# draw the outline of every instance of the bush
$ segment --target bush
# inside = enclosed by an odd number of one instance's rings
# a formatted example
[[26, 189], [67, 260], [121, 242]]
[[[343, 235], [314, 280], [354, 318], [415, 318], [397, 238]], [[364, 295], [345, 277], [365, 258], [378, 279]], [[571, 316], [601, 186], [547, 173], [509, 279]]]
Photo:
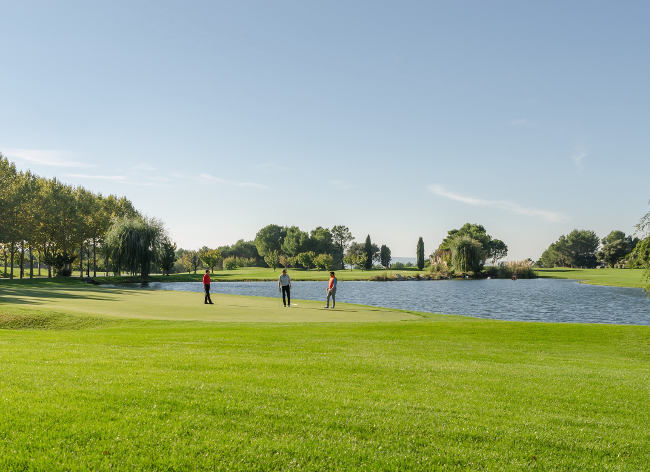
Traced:
[[226, 258], [223, 261], [223, 266], [225, 270], [234, 270], [238, 268], [238, 262], [236, 257], [231, 256]]
[[334, 259], [331, 255], [327, 254], [320, 254], [315, 257], [313, 262], [316, 267], [321, 268], [327, 270], [332, 270], [334, 263]]
[[404, 263], [400, 262], [395, 262], [391, 264], [391, 269], [397, 270], [401, 270], [405, 268], [406, 267]]
[[514, 261], [501, 263], [497, 266], [491, 266], [486, 269], [486, 275], [493, 277], [504, 278], [510, 278], [514, 276], [517, 278], [535, 278], [536, 276], [530, 260], [522, 260], [520, 261]]
[[304, 252], [299, 254], [295, 257], [295, 261], [301, 266], [306, 269], [310, 269], [313, 266], [316, 255], [313, 251]]

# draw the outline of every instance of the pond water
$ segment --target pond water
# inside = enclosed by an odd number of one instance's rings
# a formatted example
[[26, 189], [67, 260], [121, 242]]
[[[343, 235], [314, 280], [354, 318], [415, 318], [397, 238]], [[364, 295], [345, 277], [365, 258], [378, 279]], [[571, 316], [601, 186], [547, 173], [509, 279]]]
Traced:
[[[336, 301], [436, 313], [469, 315], [483, 318], [525, 321], [596, 323], [650, 325], [650, 298], [643, 289], [586, 285], [573, 280], [542, 279], [516, 280], [487, 280], [451, 281], [401, 281], [393, 282], [339, 281]], [[213, 282], [211, 292], [271, 297], [278, 297], [277, 282]], [[292, 304], [299, 303], [298, 299], [324, 300], [326, 282], [292, 282]], [[204, 288], [200, 282], [153, 282], [148, 285], [148, 289], [202, 292]]]

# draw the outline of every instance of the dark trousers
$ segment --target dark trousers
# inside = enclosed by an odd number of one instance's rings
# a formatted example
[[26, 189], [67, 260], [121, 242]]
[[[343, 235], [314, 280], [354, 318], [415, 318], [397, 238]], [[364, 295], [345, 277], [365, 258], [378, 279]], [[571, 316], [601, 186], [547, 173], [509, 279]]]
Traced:
[[[287, 306], [287, 302], [288, 303], [290, 307], [290, 286], [282, 286], [282, 297], [284, 306]], [[286, 295], [286, 302], [285, 299], [285, 293]]]
[[210, 295], [210, 284], [204, 284], [205, 296], [204, 303], [208, 304], [206, 303], [212, 304], [212, 301]]

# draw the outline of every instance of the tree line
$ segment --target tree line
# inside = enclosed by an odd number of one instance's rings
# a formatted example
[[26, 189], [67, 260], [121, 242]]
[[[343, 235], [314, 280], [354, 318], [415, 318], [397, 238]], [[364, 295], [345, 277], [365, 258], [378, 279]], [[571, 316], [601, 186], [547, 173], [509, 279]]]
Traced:
[[376, 263], [386, 268], [390, 267], [392, 259], [391, 251], [388, 246], [375, 244], [368, 235], [364, 242], [355, 242], [350, 230], [346, 225], [336, 225], [331, 228], [317, 227], [307, 233], [297, 226], [283, 226], [271, 224], [260, 229], [252, 241], [239, 240], [235, 244], [210, 248], [205, 246], [198, 250], [177, 249], [176, 254], [175, 272], [196, 272], [200, 267], [211, 268], [222, 267], [228, 270], [251, 266], [267, 266], [275, 269], [280, 266], [308, 269], [322, 269], [327, 270], [342, 269], [346, 266], [362, 269], [371, 269]]
[[541, 267], [569, 267], [594, 268], [598, 266], [639, 268], [644, 267], [648, 259], [642, 250], [641, 239], [625, 233], [619, 230], [613, 230], [606, 236], [600, 239], [594, 231], [575, 229], [566, 235], [562, 235], [543, 252], [537, 264]]
[[[176, 249], [169, 239], [161, 222], [143, 217], [126, 197], [106, 196], [92, 192], [82, 187], [65, 184], [55, 178], [49, 179], [38, 176], [28, 171], [17, 171], [15, 165], [0, 154], [0, 249], [3, 261], [3, 275], [13, 279], [15, 266], [19, 268], [19, 278], [27, 276], [41, 275], [41, 269], [46, 268], [48, 276], [71, 276], [73, 269], [78, 269], [80, 276], [96, 276], [98, 270], [111, 271], [118, 274], [122, 271], [147, 275], [153, 268], [157, 269], [166, 263], [168, 267], [170, 248]], [[165, 261], [165, 249], [168, 257]]]

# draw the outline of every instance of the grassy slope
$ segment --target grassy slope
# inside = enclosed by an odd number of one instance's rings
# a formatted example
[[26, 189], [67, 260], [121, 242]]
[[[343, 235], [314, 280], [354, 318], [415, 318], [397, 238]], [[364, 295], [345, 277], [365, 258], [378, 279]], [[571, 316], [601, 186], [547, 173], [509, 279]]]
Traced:
[[642, 288], [647, 286], [648, 282], [644, 275], [644, 269], [617, 269], [613, 268], [597, 269], [551, 268], [553, 269], [536, 269], [536, 272], [539, 277], [543, 277], [569, 279], [578, 279], [587, 284], [634, 287], [638, 287]]
[[[0, 470], [278, 470], [441, 469], [642, 470], [650, 459], [648, 448], [650, 330], [646, 327], [501, 322], [435, 315], [418, 321], [375, 323], [219, 323], [115, 319], [103, 317], [93, 326], [84, 315], [77, 329], [42, 329], [0, 330]], [[47, 284], [0, 285], [0, 327], [70, 328], [75, 316], [56, 312], [112, 313], [111, 304], [129, 307], [129, 316], [151, 317], [145, 305], [157, 302], [150, 292], [126, 291], [99, 292], [85, 286]], [[178, 318], [213, 318], [203, 310], [232, 308], [231, 320], [272, 311], [269, 300], [219, 296], [218, 307], [193, 306], [200, 293], [167, 298], [168, 293], [155, 293]], [[310, 320], [325, 319], [333, 312], [310, 310]], [[56, 320], [50, 325], [29, 321], [38, 318]], [[278, 317], [290, 311], [275, 309]]]

